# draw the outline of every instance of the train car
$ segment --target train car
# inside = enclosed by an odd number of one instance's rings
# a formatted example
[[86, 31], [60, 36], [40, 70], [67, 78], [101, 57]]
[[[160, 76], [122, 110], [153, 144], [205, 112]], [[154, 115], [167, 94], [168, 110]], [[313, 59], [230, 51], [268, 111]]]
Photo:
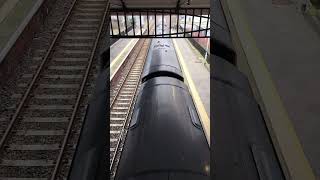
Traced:
[[116, 180], [163, 180], [167, 179], [174, 180], [209, 180], [209, 174], [210, 162], [209, 148], [193, 102], [186, 86], [183, 82], [175, 78], [161, 76], [150, 79], [143, 84], [136, 103], [124, 147], [121, 157], [116, 176]]
[[151, 43], [149, 51], [142, 76], [142, 82], [148, 81], [147, 80], [157, 76], [164, 76], [173, 77], [178, 79], [182, 81], [184, 80], [182, 73], [172, 41], [169, 39], [153, 39]]
[[214, 5], [211, 11], [216, 13], [214, 17], [215, 23], [212, 24], [211, 31], [214, 35], [213, 37], [212, 35], [213, 42], [213, 46], [210, 47], [211, 54], [213, 54], [226, 60], [232, 64], [237, 66], [236, 57], [236, 53], [234, 50], [234, 48], [232, 40], [230, 33], [229, 27], [224, 14], [220, 0], [213, 0]]
[[246, 76], [233, 65], [223, 58], [213, 55], [212, 63], [215, 69], [211, 75], [213, 79], [211, 109], [214, 116], [211, 121], [212, 125], [212, 137], [214, 137], [212, 149], [212, 155], [214, 158], [215, 172], [212, 177], [214, 179], [239, 179], [239, 177], [243, 177], [242, 179], [258, 180], [265, 179], [283, 180], [284, 178], [280, 164], [271, 140], [263, 115], [251, 89], [249, 82]]
[[115, 178], [117, 180], [163, 180], [167, 179], [174, 180], [210, 180], [210, 150], [203, 131], [202, 126], [192, 99], [187, 87], [184, 83], [181, 69], [172, 45], [171, 40], [155, 39], [151, 45], [143, 75], [144, 80], [137, 98], [124, 146]]
[[211, 67], [214, 67], [214, 71], [211, 71], [211, 92], [210, 111], [213, 116], [211, 120], [211, 147], [211, 155], [213, 158], [214, 169], [215, 173], [210, 177], [213, 179], [242, 179], [259, 180], [264, 179], [281, 180], [285, 179], [280, 165], [279, 160], [272, 142], [267, 125], [261, 110], [260, 106], [255, 97], [256, 93], [255, 94], [248, 78], [237, 66], [237, 59], [230, 34], [229, 27], [224, 15], [220, 0], [213, 0], [214, 5], [212, 11], [215, 12], [215, 22], [213, 25], [214, 32], [213, 41], [214, 46], [211, 46]]

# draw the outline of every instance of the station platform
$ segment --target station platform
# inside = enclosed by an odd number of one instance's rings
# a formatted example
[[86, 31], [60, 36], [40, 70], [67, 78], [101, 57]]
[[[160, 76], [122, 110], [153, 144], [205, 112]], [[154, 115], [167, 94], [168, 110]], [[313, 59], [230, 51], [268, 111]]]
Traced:
[[178, 51], [180, 51], [187, 68], [187, 72], [188, 70], [198, 93], [204, 105], [206, 113], [210, 116], [210, 71], [209, 66], [205, 61], [205, 60], [201, 54], [195, 49], [188, 40], [189, 39], [178, 38], [180, 39], [174, 39], [175, 44], [176, 43]]
[[[226, 1], [229, 7], [228, 10], [233, 18], [235, 31], [240, 39], [238, 40], [244, 49], [246, 57], [252, 59], [245, 62], [238, 62], [240, 67], [250, 66], [251, 70], [242, 67], [243, 70], [252, 73], [260, 92], [264, 87], [264, 92], [270, 95], [272, 88], [262, 81], [258, 83], [257, 79], [265, 79], [267, 75], [262, 73], [267, 72], [270, 76], [274, 84], [276, 94], [279, 94], [279, 102], [282, 102], [299, 140], [303, 151], [317, 179], [320, 179], [320, 146], [318, 138], [320, 135], [319, 126], [320, 128], [320, 95], [319, 97], [320, 87], [319, 81], [320, 73], [320, 30], [319, 23], [311, 20], [309, 15], [302, 13], [299, 7], [299, 0], [280, 4], [273, 1], [256, 0], [256, 1], [246, 0], [239, 3]], [[285, 134], [290, 127], [277, 130], [279, 137]], [[286, 149], [287, 157], [291, 156], [296, 149]], [[290, 168], [294, 168], [300, 164], [305, 164], [297, 161], [291, 163]], [[258, 67], [263, 67], [265, 63], [267, 71], [262, 71]], [[280, 118], [275, 120], [282, 123], [283, 119]], [[260, 57], [259, 50], [263, 61], [260, 65]], [[280, 111], [274, 109], [274, 115]], [[283, 143], [291, 141], [287, 138]], [[259, 51], [254, 51], [256, 47]], [[296, 137], [289, 137], [294, 139]], [[301, 172], [305, 171], [300, 169]]]
[[[127, 57], [138, 41], [140, 39], [136, 38], [121, 38], [117, 40], [110, 46], [110, 79], [112, 79]], [[136, 27], [135, 30], [136, 33], [141, 33], [140, 31], [140, 27]], [[129, 35], [133, 35], [133, 29], [128, 32]], [[144, 32], [146, 31], [146, 27], [144, 26], [142, 29], [143, 33]]]
[[132, 39], [125, 38], [121, 38], [113, 44], [110, 48], [110, 78], [112, 79], [115, 74], [127, 57], [138, 41], [139, 39], [136, 38]]
[[192, 46], [188, 39], [182, 38], [176, 38], [178, 39], [173, 39], [173, 41], [177, 55], [183, 70], [184, 71], [185, 81], [189, 87], [192, 96], [197, 109], [204, 128], [205, 133], [207, 133], [207, 139], [210, 134], [210, 68], [203, 57], [196, 48]]
[[254, 36], [265, 58], [267, 66], [276, 85], [278, 91], [292, 121], [298, 136], [302, 144], [304, 151], [319, 179], [320, 177], [320, 144], [317, 139], [320, 135], [319, 129], [320, 125], [319, 116], [320, 118], [320, 95], [319, 97], [320, 87], [319, 81], [320, 75], [320, 63], [319, 59], [320, 55], [320, 34], [314, 25], [309, 22], [305, 16], [298, 11], [293, 4], [280, 7], [273, 6], [265, 1], [251, 1], [247, 0], [242, 3], [244, 10], [247, 14], [248, 19]]
[[0, 64], [4, 59], [5, 57], [17, 40], [28, 24], [32, 18], [36, 13], [41, 5], [43, 4], [44, 0], [1, 0], [0, 3]]

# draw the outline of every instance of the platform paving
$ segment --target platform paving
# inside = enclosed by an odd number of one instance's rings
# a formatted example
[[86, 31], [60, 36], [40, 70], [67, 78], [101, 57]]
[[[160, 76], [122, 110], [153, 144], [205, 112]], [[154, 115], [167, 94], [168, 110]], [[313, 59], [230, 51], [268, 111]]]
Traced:
[[[134, 39], [132, 38], [119, 38], [115, 43], [111, 45], [110, 50], [110, 63], [112, 63], [120, 53], [124, 53], [123, 51], [128, 44]], [[136, 27], [135, 30], [136, 34], [140, 34], [140, 27]], [[130, 35], [133, 35], [133, 30], [131, 30], [127, 33]], [[131, 45], [128, 49], [130, 50], [134, 47], [132, 46]], [[143, 32], [147, 29], [146, 28], [142, 28]], [[117, 34], [118, 32], [116, 31], [113, 33]], [[135, 39], [136, 42], [139, 39]]]
[[6, 54], [20, 34], [23, 30], [27, 23], [36, 11], [40, 5], [43, 1], [44, 0], [1, 0], [0, 3], [0, 63]]
[[210, 116], [210, 72], [209, 68], [205, 65], [205, 61], [203, 57], [201, 55], [191, 44], [187, 39], [179, 38], [180, 39], [175, 39], [187, 66], [189, 72], [195, 85], [200, 97], [202, 102], [204, 105], [207, 115]]
[[109, 77], [113, 78], [119, 67], [121, 67], [121, 66], [126, 59], [127, 57], [138, 41], [139, 39], [136, 38], [134, 39], [121, 38], [110, 47], [110, 72], [111, 76]]
[[127, 38], [122, 38], [120, 39], [113, 44], [110, 48], [110, 63], [113, 62], [113, 61], [121, 52], [128, 44], [133, 39]]
[[306, 156], [318, 179], [320, 179], [320, 145], [319, 141], [320, 133], [320, 98], [319, 94], [320, 90], [320, 28], [316, 23], [312, 22], [307, 14], [302, 14], [295, 3], [288, 3], [280, 6], [272, 4], [272, 1], [258, 0], [245, 0], [241, 2], [241, 7], [246, 16], [251, 31], [262, 54], [269, 71], [291, 120], [293, 124]]

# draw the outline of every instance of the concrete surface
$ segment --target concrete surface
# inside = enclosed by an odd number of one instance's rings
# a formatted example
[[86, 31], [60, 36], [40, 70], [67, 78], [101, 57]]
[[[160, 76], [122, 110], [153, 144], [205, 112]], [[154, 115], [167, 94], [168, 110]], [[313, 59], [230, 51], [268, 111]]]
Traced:
[[133, 39], [125, 38], [121, 38], [113, 44], [110, 48], [110, 62], [111, 64], [114, 60], [119, 54], [128, 44]]
[[113, 78], [117, 71], [121, 66], [126, 59], [127, 57], [138, 41], [140, 39], [135, 38], [133, 39], [121, 38], [110, 47], [110, 80]]
[[303, 147], [303, 149], [316, 175], [320, 178], [320, 145], [319, 141], [320, 133], [319, 129], [320, 125], [320, 98], [319, 94], [320, 90], [320, 35], [316, 26], [309, 21], [307, 16], [302, 14], [293, 3], [288, 5], [276, 6], [269, 1], [261, 0], [244, 0], [241, 4], [246, 16], [258, 47], [261, 51], [279, 93]]
[[5, 1], [1, 1], [0, 11], [0, 63], [6, 54], [13, 45], [32, 17], [40, 6], [44, 0], [7, 0]]
[[179, 38], [177, 38], [176, 41], [179, 48], [187, 66], [193, 81], [200, 96], [201, 100], [204, 105], [207, 115], [210, 116], [210, 70], [206, 64], [204, 59], [201, 55], [190, 43], [187, 39]]

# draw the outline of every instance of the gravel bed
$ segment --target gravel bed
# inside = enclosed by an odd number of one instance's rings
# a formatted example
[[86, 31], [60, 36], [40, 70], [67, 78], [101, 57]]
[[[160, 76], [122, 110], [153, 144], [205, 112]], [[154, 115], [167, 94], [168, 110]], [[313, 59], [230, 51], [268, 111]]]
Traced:
[[62, 84], [80, 84], [82, 82], [82, 78], [69, 79], [59, 78], [43, 78], [42, 81], [42, 83], [47, 83]]
[[74, 154], [75, 146], [76, 148], [76, 144], [78, 141], [79, 135], [80, 134], [75, 131], [72, 131], [68, 140], [68, 147], [64, 150], [68, 151], [72, 151]]
[[[35, 50], [40, 49], [47, 49], [50, 43], [54, 37], [55, 33], [53, 30], [56, 26], [57, 28], [62, 23], [63, 19], [68, 11], [71, 4], [73, 0], [56, 0], [56, 3], [53, 5], [50, 13], [43, 24], [41, 26], [39, 32], [36, 32], [33, 39], [30, 43], [30, 48], [24, 53], [24, 57], [20, 60], [18, 64], [15, 65], [16, 69], [15, 73], [11, 75], [4, 80], [2, 80], [2, 84], [0, 88], [0, 101], [1, 99], [0, 108], [0, 115], [6, 108], [6, 107], [10, 106], [15, 103], [15, 99], [11, 99], [11, 94], [15, 91], [17, 83], [19, 79], [23, 74], [28, 73], [34, 73], [34, 70], [28, 72], [28, 67], [31, 65], [40, 64], [40, 61], [36, 62], [31, 60], [35, 54]], [[31, 81], [31, 79], [28, 80]]]
[[62, 141], [64, 137], [62, 136], [48, 136], [45, 138], [37, 136], [16, 136], [10, 135], [11, 137], [8, 143], [9, 144], [14, 144], [12, 143], [19, 144], [53, 144], [60, 143]]
[[[88, 45], [86, 43], [85, 45], [87, 46], [66, 46], [68, 47], [62, 45], [56, 49], [56, 52], [60, 51], [69, 50], [85, 50], [91, 53], [92, 52], [88, 49]], [[74, 64], [78, 64], [78, 62], [71, 62]]]
[[57, 105], [55, 104], [62, 105], [74, 105], [76, 100], [76, 98], [72, 99], [34, 99], [30, 102], [34, 105], [44, 105], [53, 104]]
[[117, 142], [110, 142], [110, 147], [116, 147]]
[[57, 70], [49, 69], [45, 71], [47, 72], [48, 76], [49, 74], [52, 75], [58, 74], [61, 75], [71, 75], [80, 74], [84, 74], [85, 72], [85, 70], [67, 70], [69, 71], [61, 70]]
[[[5, 129], [8, 125], [8, 122], [0, 122], [0, 127], [1, 129]], [[4, 132], [5, 131], [0, 131], [0, 138], [1, 138]]]
[[71, 36], [77, 36], [81, 35], [82, 36], [86, 36], [95, 37], [96, 33], [97, 32], [91, 32], [81, 33], [83, 32], [79, 33], [69, 32], [65, 32], [64, 35]]
[[17, 175], [24, 176], [22, 177], [29, 178], [36, 177], [41, 178], [45, 178], [49, 176], [52, 172], [53, 171], [53, 167], [50, 168], [46, 167], [16, 167], [0, 166], [0, 174], [6, 174], [7, 177], [17, 177]]
[[[65, 50], [70, 50], [74, 49], [81, 50], [86, 48], [73, 48], [56, 49], [52, 56], [53, 58], [46, 66], [45, 71], [42, 72], [40, 81], [36, 85], [32, 93], [36, 95], [42, 94], [61, 95], [77, 95], [81, 84], [82, 79], [77, 78], [73, 79], [47, 78], [44, 76], [49, 75], [71, 75], [84, 74], [85, 70], [60, 70], [50, 69], [54, 66], [82, 66], [87, 64], [87, 62], [79, 62], [67, 63], [55, 60], [56, 57], [71, 58], [88, 58], [91, 53], [71, 54], [66, 55]], [[13, 131], [9, 136], [9, 140], [7, 144], [15, 143], [20, 144], [51, 144], [56, 143], [61, 144], [65, 135], [53, 136], [24, 136], [16, 135], [16, 130], [64, 130], [65, 134], [68, 126], [68, 122], [58, 123], [52, 123], [22, 122], [20, 118], [17, 124], [14, 125]], [[40, 57], [45, 55], [46, 50], [36, 51], [32, 50], [32, 48], [38, 49], [38, 48], [42, 49], [49, 46], [49, 36], [54, 35], [54, 29], [56, 32], [58, 25], [50, 30], [42, 32], [35, 36], [35, 41], [39, 44], [44, 44], [44, 46], [33, 44], [27, 58], [30, 63], [21, 74], [15, 81], [17, 83], [28, 85], [30, 82], [34, 73], [41, 62], [40, 60], [35, 60], [31, 57]], [[74, 105], [75, 99], [67, 100], [60, 99], [48, 100], [42, 100], [31, 97], [27, 100], [26, 104], [19, 117], [70, 117], [73, 109], [49, 110], [44, 110], [36, 109], [32, 110], [27, 108], [33, 105], [70, 105]], [[75, 148], [71, 145], [77, 143], [83, 121], [82, 120], [86, 110], [86, 106], [89, 100], [88, 96], [86, 94], [82, 99], [72, 129], [68, 143], [69, 144], [66, 148], [64, 156], [62, 160], [62, 165], [58, 173], [59, 179], [65, 177], [68, 172], [71, 160], [73, 156]], [[0, 171], [0, 175], [16, 177], [24, 176], [25, 177], [48, 177], [52, 172], [52, 168], [44, 167], [22, 167], [16, 168], [4, 167], [5, 171]], [[51, 159], [56, 160], [59, 151], [13, 151], [6, 149], [2, 154], [1, 158], [8, 159]], [[85, 91], [90, 95], [94, 88], [95, 79], [94, 74], [97, 74], [97, 59], [95, 59], [90, 73], [92, 74], [89, 78], [85, 87]], [[92, 42], [92, 40], [73, 40], [65, 39], [69, 36], [76, 36], [77, 34], [66, 33], [57, 41], [64, 43], [85, 43]], [[38, 86], [42, 84], [53, 84], [57, 85], [62, 84], [78, 84], [79, 88], [62, 88], [50, 89]], [[74, 21], [70, 24], [84, 24], [95, 25], [95, 22]], [[18, 90], [22, 95], [27, 86], [20, 86]], [[21, 77], [21, 75], [27, 72], [26, 70], [28, 70], [29, 77]], [[91, 33], [81, 34], [82, 35], [92, 35]], [[61, 2], [63, 0], [57, 0], [57, 3]], [[16, 102], [20, 98], [15, 98]]]
[[[130, 119], [132, 115], [132, 109], [130, 109], [128, 117], [129, 120], [124, 124], [124, 128], [118, 127], [111, 127], [112, 131], [113, 130], [123, 131], [121, 130], [124, 129], [122, 136], [124, 139], [120, 140], [119, 145], [119, 150], [118, 148], [119, 153], [112, 153], [112, 157], [111, 154], [109, 158], [111, 164], [112, 158], [114, 158], [114, 162], [113, 168], [111, 171], [110, 178], [113, 179], [117, 170], [117, 167], [120, 160], [122, 148], [124, 145], [125, 139], [130, 122]], [[129, 57], [132, 57], [132, 59], [126, 66], [122, 71], [120, 76], [117, 77], [117, 80], [119, 81], [123, 75], [130, 71], [130, 68], [133, 62], [134, 62], [134, 59], [131, 54]], [[117, 81], [113, 81], [111, 85], [111, 92], [117, 90], [117, 88], [118, 88], [116, 83]], [[119, 136], [115, 134], [110, 134], [110, 138], [119, 138]], [[110, 145], [110, 147], [116, 147], [117, 142], [111, 142]], [[112, 115], [112, 117], [124, 117], [124, 115]], [[121, 112], [123, 110], [116, 110], [117, 112]], [[139, 85], [138, 88], [137, 93], [139, 89]], [[135, 99], [132, 101], [135, 102]], [[123, 120], [122, 123], [124, 123]], [[134, 108], [134, 103], [133, 106]]]
[[[93, 44], [91, 40], [84, 39], [78, 40], [80, 39], [63, 39], [66, 37], [62, 36], [61, 39], [62, 37], [62, 41], [60, 42], [65, 43], [92, 43], [93, 46]], [[81, 28], [77, 28], [75, 29], [79, 29]], [[56, 57], [55, 55], [54, 57]]]
[[[7, 109], [3, 110], [3, 111], [0, 117], [2, 118], [6, 118], [4, 119], [8, 120], [14, 115], [12, 114], [16, 111], [13, 109], [9, 109], [9, 106]], [[8, 122], [7, 120], [6, 122]]]
[[68, 157], [68, 159], [64, 159], [64, 163], [62, 163], [58, 178], [58, 180], [65, 180], [64, 178], [68, 176], [70, 168], [69, 164], [67, 163], [70, 163], [72, 160], [73, 154], [73, 150], [72, 152], [69, 152], [65, 153], [69, 155], [67, 155]]
[[49, 123], [40, 122], [42, 123], [32, 122], [20, 122], [17, 127], [17, 129], [22, 130], [26, 130], [30, 129], [35, 130], [66, 130], [67, 128], [67, 122], [53, 123]]
[[5, 159], [20, 160], [35, 160], [44, 159], [51, 160], [55, 160], [54, 157], [57, 157], [59, 153], [59, 150], [49, 151], [10, 151], [6, 150], [5, 153], [6, 154], [2, 157]]
[[[54, 57], [61, 58], [88, 58], [90, 54], [77, 54], [79, 53], [75, 54], [67, 54], [62, 51], [58, 52], [57, 50], [54, 54]], [[76, 42], [79, 43], [83, 43], [81, 42]]]
[[[99, 56], [101, 51], [105, 49], [104, 47], [106, 47], [105, 41], [101, 40], [105, 38], [106, 34], [102, 34], [100, 38], [93, 62], [93, 66], [90, 71], [85, 88], [84, 89], [83, 95], [80, 102], [80, 106], [76, 115], [76, 118], [73, 125], [72, 129], [76, 130], [80, 130], [83, 124], [83, 122], [87, 106], [88, 103], [91, 97], [88, 95], [93, 94], [95, 86], [96, 80], [96, 78], [98, 74], [98, 63]], [[67, 152], [63, 155], [63, 159], [70, 160], [70, 162], [73, 158], [75, 151], [75, 147], [72, 145], [75, 145], [78, 141], [80, 134], [81, 133], [74, 133], [74, 131], [73, 131], [70, 136], [67, 142], [69, 146], [66, 147], [65, 152]], [[62, 163], [62, 165], [60, 166], [58, 179], [62, 179], [68, 175], [70, 168], [66, 163]], [[107, 32], [105, 28], [103, 32]]]
[[64, 95], [77, 95], [78, 93], [77, 89], [64, 89], [64, 90], [60, 88], [61, 89], [56, 88], [58, 89], [54, 89], [38, 88], [35, 92], [34, 90], [34, 94], [49, 94]]
[[68, 117], [72, 114], [72, 110], [56, 110], [53, 112], [54, 111], [38, 110], [27, 110], [27, 112], [22, 112], [22, 115], [25, 117]]

